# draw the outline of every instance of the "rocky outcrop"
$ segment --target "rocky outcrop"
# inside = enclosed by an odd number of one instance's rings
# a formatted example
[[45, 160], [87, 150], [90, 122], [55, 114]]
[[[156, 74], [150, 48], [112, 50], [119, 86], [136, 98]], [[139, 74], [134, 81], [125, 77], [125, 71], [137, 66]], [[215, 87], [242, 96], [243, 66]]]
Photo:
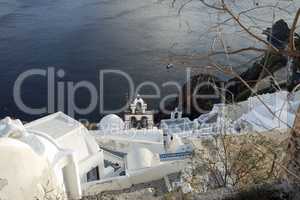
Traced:
[[[249, 86], [253, 88], [259, 81], [264, 79], [266, 77], [285, 67], [287, 62], [287, 59], [283, 56], [279, 54], [269, 54], [271, 55], [266, 54], [263, 59], [254, 63], [252, 67], [248, 69], [240, 75], [241, 78], [247, 82]], [[239, 78], [235, 77], [231, 79], [226, 83], [231, 85], [233, 86], [228, 87], [228, 90], [235, 95], [235, 101], [237, 102], [246, 100], [251, 94], [251, 90], [243, 83], [241, 82]]]
[[[190, 81], [183, 86], [182, 96], [179, 99], [183, 100], [181, 105], [183, 110], [184, 115], [193, 119], [204, 113], [209, 112], [212, 108], [214, 104], [219, 103], [223, 100], [227, 103], [238, 102], [246, 100], [251, 95], [251, 91], [238, 77], [234, 77], [226, 81], [223, 81], [213, 75], [203, 74], [199, 74], [192, 77]], [[247, 82], [249, 86], [253, 88], [258, 82], [266, 77], [271, 75], [286, 66], [287, 60], [284, 56], [277, 54], [266, 54], [263, 59], [254, 63], [252, 67], [248, 69], [244, 72], [239, 75], [243, 80]], [[209, 95], [212, 95], [210, 99]], [[225, 91], [223, 88], [226, 87]], [[261, 91], [256, 91], [259, 93]], [[219, 95], [214, 95], [217, 93]]]
[[[183, 108], [183, 113], [187, 116], [191, 118], [197, 117], [210, 109], [215, 103], [219, 103], [223, 97], [216, 98], [215, 96], [211, 98], [207, 98], [207, 95], [214, 93], [214, 90], [222, 85], [227, 85], [226, 89], [225, 98], [227, 103], [233, 101], [237, 102], [246, 100], [252, 93], [251, 90], [239, 79], [242, 78], [252, 88], [254, 88], [265, 78], [273, 75], [287, 66], [288, 58], [283, 54], [271, 52], [266, 52], [263, 58], [257, 61], [248, 69], [240, 74], [240, 78], [234, 77], [226, 81], [222, 81], [213, 75], [203, 74], [199, 74], [192, 77], [190, 81], [183, 86], [183, 90], [179, 100], [182, 100], [181, 104]], [[275, 46], [280, 49], [286, 48], [289, 34], [289, 29], [287, 25], [283, 20], [279, 20], [270, 28], [264, 33], [268, 35], [268, 41]], [[290, 90], [294, 88], [296, 83], [300, 83], [300, 73], [294, 73], [299, 71], [300, 67], [300, 63], [299, 59], [294, 59], [292, 64], [293, 72], [291, 78], [294, 80], [286, 82], [288, 77], [281, 77], [282, 81], [284, 82], [281, 88], [286, 88]], [[295, 33], [295, 43], [296, 49], [300, 49], [300, 36]], [[271, 92], [275, 90], [272, 84], [272, 87], [266, 88], [262, 92]], [[194, 95], [206, 95], [205, 98], [197, 97], [196, 99]], [[204, 83], [208, 82], [215, 84], [215, 87]], [[261, 91], [257, 90], [258, 95]]]
[[274, 47], [281, 49], [286, 47], [288, 43], [289, 33], [290, 35], [290, 30], [287, 23], [282, 19], [281, 19], [274, 23], [275, 24], [271, 27], [273, 28], [268, 28], [263, 32], [266, 36], [267, 34], [267, 41], [271, 43]]
[[190, 81], [183, 86], [183, 90], [180, 98], [181, 104], [179, 107], [181, 107], [183, 112], [186, 117], [195, 118], [202, 114], [210, 111], [213, 107], [213, 105], [221, 102], [221, 97], [214, 97], [210, 98], [210, 96], [215, 95], [217, 90], [222, 87], [222, 81], [215, 76], [207, 74], [198, 74], [200, 75], [193, 76]]

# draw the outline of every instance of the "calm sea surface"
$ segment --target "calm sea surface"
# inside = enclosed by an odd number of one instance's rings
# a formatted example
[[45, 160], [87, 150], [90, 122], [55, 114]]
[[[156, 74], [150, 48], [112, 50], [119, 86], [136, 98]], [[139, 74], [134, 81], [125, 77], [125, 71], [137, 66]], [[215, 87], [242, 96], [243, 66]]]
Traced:
[[[191, 47], [196, 37], [187, 37], [191, 34], [186, 22], [177, 16], [177, 11], [168, 4], [148, 0], [26, 0], [0, 0], [0, 83], [1, 87], [0, 98], [0, 118], [8, 115], [29, 120], [39, 116], [22, 112], [16, 105], [13, 96], [13, 86], [18, 76], [25, 71], [31, 69], [46, 69], [53, 66], [56, 71], [62, 69], [66, 72], [63, 78], [56, 77], [55, 88], [58, 81], [62, 83], [85, 81], [91, 82], [97, 89], [100, 97], [100, 90], [99, 71], [106, 69], [121, 70], [129, 75], [133, 80], [136, 86], [144, 81], [152, 81], [159, 85], [166, 81], [178, 81], [182, 83], [186, 77], [184, 69], [177, 67], [168, 71], [165, 67], [168, 63], [161, 58], [167, 57], [169, 49], [177, 45], [179, 50]], [[104, 75], [104, 91], [102, 103], [105, 109], [115, 109], [119, 108], [124, 104], [129, 85], [127, 80], [121, 75]], [[49, 103], [47, 99], [47, 81], [45, 77], [39, 76], [31, 76], [22, 83], [22, 98], [25, 104], [34, 108], [39, 108], [45, 106]], [[76, 94], [75, 104], [81, 107], [87, 106], [90, 100], [89, 92], [81, 88]], [[97, 110], [88, 115], [80, 116], [96, 121], [101, 114], [99, 110], [100, 100], [98, 100]], [[65, 107], [63, 111], [68, 112], [67, 90], [65, 90]], [[156, 92], [149, 87], [144, 89], [144, 93], [152, 94]], [[163, 94], [177, 89], [169, 87], [162, 90]], [[158, 100], [150, 100], [151, 108], [156, 107]], [[58, 99], [57, 89], [53, 100], [57, 103]]]
[[[196, 49], [203, 44], [203, 39], [199, 33], [202, 27], [208, 27], [210, 22], [203, 20], [206, 16], [196, 9], [186, 9], [182, 15], [178, 16], [177, 9], [172, 8], [170, 2], [153, 0], [0, 0], [0, 118], [8, 115], [26, 120], [31, 120], [40, 116], [22, 112], [17, 106], [13, 98], [13, 86], [19, 75], [27, 70], [34, 69], [47, 69], [54, 66], [55, 71], [64, 70], [65, 74], [62, 78], [55, 76], [55, 93], [52, 100], [57, 104], [59, 96], [57, 89], [58, 82], [66, 86], [68, 82], [77, 83], [81, 81], [88, 81], [96, 87], [98, 93], [97, 108], [92, 113], [75, 117], [86, 118], [97, 121], [101, 114], [99, 108], [101, 103], [105, 109], [118, 109], [124, 104], [129, 85], [127, 80], [119, 75], [110, 75], [104, 76], [102, 102], [100, 102], [100, 90], [99, 71], [107, 69], [120, 70], [128, 74], [133, 80], [135, 86], [145, 81], [152, 81], [162, 88], [162, 96], [177, 91], [175, 87], [161, 87], [165, 81], [178, 81], [182, 84], [185, 80], [185, 69], [178, 65], [168, 71], [165, 66], [169, 63], [163, 59], [167, 57], [170, 50], [177, 52]], [[45, 77], [39, 76], [32, 76], [23, 82], [21, 90], [21, 96], [25, 104], [31, 107], [38, 108], [46, 106], [49, 102], [47, 96], [47, 81]], [[84, 88], [76, 92], [75, 104], [79, 107], [86, 107], [90, 101], [90, 95]], [[64, 103], [59, 109], [56, 105], [54, 110], [61, 110], [68, 112], [69, 101], [66, 87], [64, 93]], [[156, 92], [150, 87], [145, 87], [141, 93], [152, 94]], [[152, 108], [157, 108], [159, 99], [149, 101]]]

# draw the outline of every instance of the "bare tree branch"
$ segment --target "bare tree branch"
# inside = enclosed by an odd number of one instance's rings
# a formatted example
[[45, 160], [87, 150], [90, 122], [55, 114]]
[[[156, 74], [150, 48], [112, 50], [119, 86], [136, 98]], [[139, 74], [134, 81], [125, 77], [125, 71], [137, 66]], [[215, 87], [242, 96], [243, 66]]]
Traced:
[[300, 9], [298, 9], [298, 10], [295, 17], [290, 31], [289, 38], [289, 51], [293, 52], [297, 49], [295, 47], [294, 36], [296, 28], [300, 15]]
[[275, 47], [273, 46], [268, 42], [258, 36], [250, 31], [245, 25], [241, 23], [240, 19], [230, 10], [224, 1], [225, 0], [221, 0], [223, 9], [228, 13], [241, 28], [251, 36], [257, 40], [263, 43], [271, 49], [275, 51], [276, 52], [280, 51]]

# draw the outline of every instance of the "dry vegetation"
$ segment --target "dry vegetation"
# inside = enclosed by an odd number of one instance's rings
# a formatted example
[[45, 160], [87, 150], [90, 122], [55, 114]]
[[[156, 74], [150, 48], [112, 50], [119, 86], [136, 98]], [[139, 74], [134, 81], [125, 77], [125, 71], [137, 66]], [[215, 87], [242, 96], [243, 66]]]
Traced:
[[[280, 140], [275, 140], [263, 135], [249, 134], [250, 135], [234, 136], [226, 135], [204, 139], [200, 143], [195, 145], [200, 147], [196, 149], [194, 159], [195, 169], [193, 173], [195, 177], [200, 174], [207, 176], [209, 173], [209, 178], [207, 184], [207, 189], [213, 189], [227, 187], [237, 187], [241, 188], [246, 187], [252, 184], [260, 184], [273, 181], [280, 178], [281, 166], [284, 156], [285, 158], [284, 142]], [[200, 185], [194, 185], [194, 187], [203, 187], [203, 181], [199, 181]]]

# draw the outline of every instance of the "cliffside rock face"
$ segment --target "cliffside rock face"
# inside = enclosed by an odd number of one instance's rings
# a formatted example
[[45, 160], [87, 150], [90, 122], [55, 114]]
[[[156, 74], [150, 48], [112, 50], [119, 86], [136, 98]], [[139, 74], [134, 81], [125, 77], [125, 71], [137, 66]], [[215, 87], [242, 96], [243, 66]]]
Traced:
[[[239, 78], [235, 77], [226, 81], [222, 81], [218, 78], [212, 75], [203, 74], [199, 74], [192, 77], [190, 81], [183, 86], [182, 93], [180, 98], [182, 102], [183, 113], [187, 116], [191, 118], [195, 118], [204, 113], [210, 111], [214, 104], [222, 102], [222, 98], [226, 103], [238, 102], [243, 101], [247, 99], [251, 96], [251, 91]], [[285, 56], [278, 54], [270, 54], [266, 53], [264, 57], [259, 61], [255, 62], [252, 67], [251, 67], [244, 72], [239, 75], [243, 80], [247, 82], [250, 87], [253, 88], [265, 78], [272, 75], [279, 70], [285, 68], [287, 63], [287, 59]], [[269, 93], [272, 88], [269, 88]], [[258, 90], [257, 93], [261, 93]], [[286, 81], [284, 80], [278, 80], [281, 81]]]
[[[248, 69], [244, 72], [240, 74], [240, 77], [247, 82], [250, 87], [253, 87], [264, 78], [271, 75], [278, 70], [285, 67], [287, 63], [287, 59], [283, 56], [278, 54], [270, 54], [270, 56], [267, 52], [263, 59], [259, 61], [254, 63], [252, 67]], [[226, 83], [231, 85], [228, 89], [229, 91], [235, 95], [235, 101], [243, 101], [247, 99], [251, 94], [251, 92], [247, 86], [243, 83], [237, 78], [235, 77], [231, 79]]]
[[179, 101], [179, 103], [181, 99], [181, 105], [184, 115], [193, 119], [197, 117], [201, 114], [209, 112], [213, 108], [213, 104], [220, 103], [222, 98], [218, 89], [221, 88], [223, 82], [216, 77], [212, 75], [204, 74], [198, 74], [200, 75], [193, 76], [190, 81], [183, 86], [183, 90]]
[[275, 22], [275, 24], [271, 27], [273, 28], [267, 28], [267, 30], [263, 32], [267, 35], [267, 39], [274, 47], [279, 48], [285, 48], [288, 43], [288, 41], [290, 30], [287, 23], [282, 19]]
[[[178, 100], [180, 106], [180, 99], [184, 115], [193, 119], [204, 113], [209, 112], [212, 108], [214, 104], [223, 102], [228, 103], [243, 101], [247, 99], [251, 94], [251, 90], [242, 82], [238, 78], [234, 77], [226, 81], [222, 81], [214, 75], [203, 74], [199, 74], [192, 77], [190, 81], [183, 86], [181, 97]], [[249, 86], [253, 88], [259, 82], [266, 77], [271, 75], [278, 70], [284, 68], [287, 62], [286, 58], [281, 55], [266, 55], [263, 59], [258, 62], [254, 63], [252, 67], [248, 69], [244, 72], [240, 74], [241, 78], [248, 83]]]

